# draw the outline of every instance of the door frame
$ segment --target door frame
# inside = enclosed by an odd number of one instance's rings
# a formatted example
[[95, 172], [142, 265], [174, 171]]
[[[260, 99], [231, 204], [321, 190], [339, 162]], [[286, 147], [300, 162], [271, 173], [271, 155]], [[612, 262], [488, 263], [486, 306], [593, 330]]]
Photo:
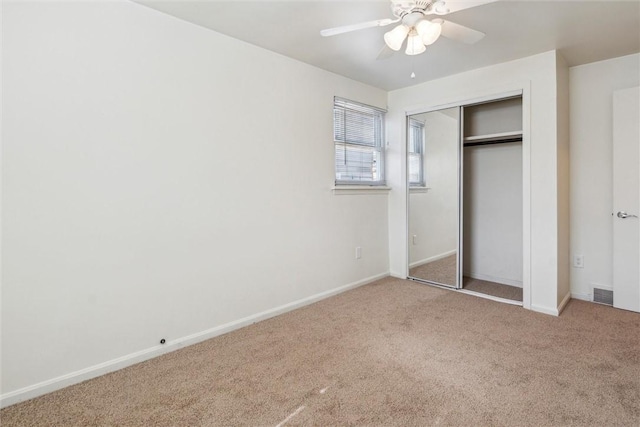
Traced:
[[[455, 98], [443, 103], [426, 104], [425, 106], [405, 111], [405, 128], [409, 116], [450, 108], [459, 107], [461, 108], [461, 116], [459, 138], [463, 138], [462, 133], [463, 119], [461, 107], [513, 97], [522, 96], [523, 133], [522, 138], [522, 167], [523, 181], [522, 196], [523, 204], [522, 208], [523, 216], [523, 297], [522, 306], [527, 309], [531, 309], [531, 295], [532, 291], [531, 282], [531, 146], [530, 142], [531, 126], [531, 82], [527, 80], [497, 89], [496, 88], [477, 93], [472, 97], [465, 97]], [[406, 154], [403, 160], [405, 164], [405, 187], [406, 191], [405, 220], [406, 254], [405, 277], [409, 277], [409, 211], [410, 189], [408, 183], [408, 162]], [[459, 230], [458, 265], [459, 275], [462, 275], [462, 199], [463, 194], [462, 182], [459, 178]], [[477, 294], [477, 295], [504, 302], [509, 300]], [[459, 176], [461, 175], [462, 160], [460, 155], [458, 160]], [[406, 153], [408, 138], [405, 130], [404, 144]], [[459, 277], [460, 287], [462, 284], [461, 277]]]

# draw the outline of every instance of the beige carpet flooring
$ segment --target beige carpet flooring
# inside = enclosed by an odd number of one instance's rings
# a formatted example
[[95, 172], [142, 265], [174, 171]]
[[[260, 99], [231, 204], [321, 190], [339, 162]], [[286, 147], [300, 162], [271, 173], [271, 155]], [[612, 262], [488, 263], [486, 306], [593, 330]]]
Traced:
[[[456, 280], [456, 255], [453, 255], [425, 264], [420, 265], [410, 269], [409, 276], [451, 286], [455, 286]], [[473, 279], [465, 276], [463, 279], [463, 288], [472, 291], [498, 297], [519, 301], [523, 300], [521, 288], [506, 285], [477, 279]]]
[[464, 289], [489, 295], [516, 301], [523, 301], [523, 292], [522, 288], [497, 283], [493, 282], [470, 278], [465, 276], [463, 279], [463, 289]]
[[0, 411], [2, 426], [276, 426], [285, 421], [287, 426], [373, 425], [378, 426], [638, 426], [640, 422], [640, 314], [575, 300], [569, 303], [560, 318], [539, 314], [517, 307], [391, 277], [283, 315], [125, 369]]
[[450, 256], [434, 261], [411, 268], [409, 272], [409, 276], [442, 284], [451, 286], [455, 286], [457, 281], [456, 274], [456, 255], [450, 255]]

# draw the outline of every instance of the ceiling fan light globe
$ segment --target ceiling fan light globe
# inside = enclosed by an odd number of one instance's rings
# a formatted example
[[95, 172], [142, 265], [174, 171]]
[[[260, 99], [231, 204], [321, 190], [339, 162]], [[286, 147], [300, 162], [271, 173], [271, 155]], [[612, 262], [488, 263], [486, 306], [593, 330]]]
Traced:
[[426, 20], [421, 20], [416, 26], [416, 30], [419, 35], [422, 39], [422, 43], [426, 46], [433, 44], [440, 36], [442, 31], [442, 27], [440, 23], [436, 23]]
[[406, 55], [417, 55], [425, 52], [426, 48], [419, 34], [412, 32], [414, 34], [410, 34], [407, 40], [407, 47], [405, 51]]
[[395, 51], [399, 51], [410, 29], [403, 25], [399, 25], [384, 35], [384, 40], [389, 48]]

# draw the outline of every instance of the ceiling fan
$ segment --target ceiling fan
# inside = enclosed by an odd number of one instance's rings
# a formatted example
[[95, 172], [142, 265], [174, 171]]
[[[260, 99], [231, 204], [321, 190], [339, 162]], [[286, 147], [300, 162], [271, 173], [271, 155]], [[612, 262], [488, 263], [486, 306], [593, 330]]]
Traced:
[[391, 11], [395, 19], [389, 18], [321, 30], [321, 35], [327, 37], [373, 27], [382, 27], [401, 22], [400, 24], [384, 35], [385, 46], [377, 59], [384, 59], [402, 48], [405, 40], [407, 40], [405, 52], [408, 55], [417, 55], [425, 52], [427, 46], [433, 44], [441, 35], [454, 40], [469, 44], [477, 43], [486, 35], [482, 32], [448, 21], [439, 18], [430, 20], [425, 17], [429, 15], [441, 16], [456, 11], [496, 1], [497, 0], [483, 0], [461, 1], [457, 2], [453, 0], [391, 0]]

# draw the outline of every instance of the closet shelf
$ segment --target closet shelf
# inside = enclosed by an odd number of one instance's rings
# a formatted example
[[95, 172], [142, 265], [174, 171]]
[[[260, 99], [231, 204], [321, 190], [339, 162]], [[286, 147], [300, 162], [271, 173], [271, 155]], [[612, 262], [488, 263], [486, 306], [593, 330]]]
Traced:
[[518, 138], [522, 138], [523, 131], [519, 130], [520, 131], [514, 131], [483, 135], [475, 136], [470, 136], [464, 137], [463, 141], [466, 143], [478, 143], [483, 142], [494, 141], [513, 140]]

